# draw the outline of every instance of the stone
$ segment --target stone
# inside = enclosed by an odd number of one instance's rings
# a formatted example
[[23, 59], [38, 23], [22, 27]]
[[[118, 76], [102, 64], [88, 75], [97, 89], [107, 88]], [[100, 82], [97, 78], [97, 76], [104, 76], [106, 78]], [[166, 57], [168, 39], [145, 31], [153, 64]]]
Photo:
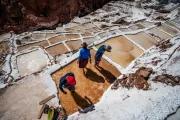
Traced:
[[136, 74], [144, 77], [145, 78], [147, 78], [152, 71], [153, 71], [152, 68], [146, 68], [143, 67], [139, 68], [136, 72]]

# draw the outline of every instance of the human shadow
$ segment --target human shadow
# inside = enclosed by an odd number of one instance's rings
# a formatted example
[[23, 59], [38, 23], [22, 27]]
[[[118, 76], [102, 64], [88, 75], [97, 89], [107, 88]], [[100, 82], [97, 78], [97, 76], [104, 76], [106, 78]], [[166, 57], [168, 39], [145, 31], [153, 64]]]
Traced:
[[91, 70], [92, 69], [86, 68], [87, 72], [86, 70], [85, 76], [89, 79], [95, 82], [102, 83], [106, 82], [105, 81], [103, 77], [98, 75], [98, 74]]
[[72, 91], [71, 94], [76, 104], [83, 109], [84, 109], [93, 105], [92, 101], [86, 96], [84, 98], [82, 97], [76, 92], [73, 93]]
[[109, 83], [113, 83], [116, 79], [118, 77], [115, 76], [109, 71], [105, 69], [100, 66], [99, 67], [95, 66], [98, 71], [102, 74]]

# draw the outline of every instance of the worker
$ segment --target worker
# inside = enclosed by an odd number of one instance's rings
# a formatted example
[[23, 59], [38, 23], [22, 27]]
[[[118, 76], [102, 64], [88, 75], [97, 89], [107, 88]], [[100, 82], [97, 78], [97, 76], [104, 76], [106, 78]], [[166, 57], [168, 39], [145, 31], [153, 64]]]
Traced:
[[75, 76], [74, 74], [70, 72], [71, 73], [68, 73], [62, 77], [61, 76], [59, 87], [61, 91], [65, 94], [68, 93], [62, 89], [64, 88], [63, 87], [68, 89], [73, 92], [75, 91], [75, 87], [76, 83]]
[[110, 52], [111, 52], [112, 47], [109, 45], [104, 45], [100, 46], [95, 55], [95, 68], [96, 66], [99, 67], [99, 64], [103, 55], [105, 51]]
[[85, 74], [85, 70], [84, 69], [88, 63], [88, 59], [89, 59], [91, 64], [91, 58], [90, 49], [87, 48], [87, 46], [88, 46], [86, 42], [83, 42], [82, 45], [82, 50], [81, 48], [80, 53], [78, 59], [79, 68], [82, 68], [83, 69], [83, 73]]

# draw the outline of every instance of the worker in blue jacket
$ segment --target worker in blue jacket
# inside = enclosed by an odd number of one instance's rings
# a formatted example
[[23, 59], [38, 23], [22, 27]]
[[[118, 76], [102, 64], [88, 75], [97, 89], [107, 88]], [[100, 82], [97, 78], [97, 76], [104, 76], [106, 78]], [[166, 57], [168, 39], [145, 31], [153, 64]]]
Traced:
[[99, 67], [99, 64], [103, 55], [105, 51], [110, 52], [111, 52], [112, 47], [109, 45], [104, 45], [100, 46], [95, 55], [95, 66]]
[[75, 87], [76, 83], [75, 76], [74, 74], [70, 72], [71, 73], [68, 73], [62, 77], [61, 77], [59, 85], [60, 90], [65, 94], [68, 93], [64, 91], [63, 89], [64, 88], [62, 87], [67, 88], [71, 91], [74, 92], [75, 91]]
[[82, 68], [83, 70], [84, 75], [85, 73], [84, 67], [85, 69], [88, 63], [88, 59], [89, 60], [91, 64], [91, 56], [90, 49], [87, 48], [87, 46], [88, 46], [86, 42], [83, 42], [82, 45], [82, 50], [81, 48], [80, 53], [78, 59], [79, 68]]

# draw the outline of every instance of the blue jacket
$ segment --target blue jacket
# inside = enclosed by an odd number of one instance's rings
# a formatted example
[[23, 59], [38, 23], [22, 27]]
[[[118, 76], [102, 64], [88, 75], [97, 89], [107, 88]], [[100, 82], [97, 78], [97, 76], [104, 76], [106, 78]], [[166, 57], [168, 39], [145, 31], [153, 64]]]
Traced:
[[100, 46], [95, 55], [95, 58], [96, 60], [101, 59], [101, 58], [103, 55], [105, 51], [105, 45], [101, 45], [103, 46]]
[[71, 76], [75, 77], [73, 73], [69, 72], [71, 73], [68, 73], [62, 77], [61, 77], [59, 85], [60, 90], [63, 92], [64, 92], [63, 87], [63, 86], [68, 87], [70, 86], [67, 81], [66, 78], [67, 76]]
[[87, 59], [91, 57], [90, 50], [91, 49], [82, 48], [80, 51], [79, 59]]

